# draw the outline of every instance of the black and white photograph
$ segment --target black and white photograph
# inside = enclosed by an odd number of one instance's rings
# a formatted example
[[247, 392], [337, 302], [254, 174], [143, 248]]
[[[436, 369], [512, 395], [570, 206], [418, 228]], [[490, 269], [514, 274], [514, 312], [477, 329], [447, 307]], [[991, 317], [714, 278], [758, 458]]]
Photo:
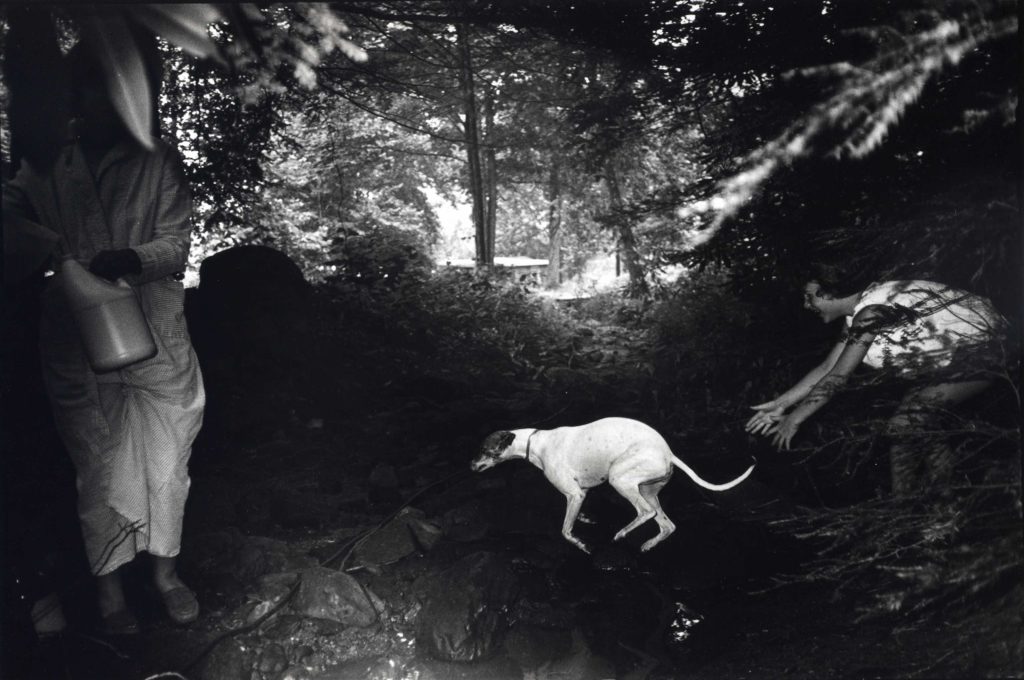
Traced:
[[1024, 680], [1024, 547], [1021, 450], [1024, 257], [1019, 3], [1003, 0], [345, 0], [326, 3], [6, 3], [0, 7], [0, 160], [3, 242], [0, 395], [0, 678], [19, 680]]

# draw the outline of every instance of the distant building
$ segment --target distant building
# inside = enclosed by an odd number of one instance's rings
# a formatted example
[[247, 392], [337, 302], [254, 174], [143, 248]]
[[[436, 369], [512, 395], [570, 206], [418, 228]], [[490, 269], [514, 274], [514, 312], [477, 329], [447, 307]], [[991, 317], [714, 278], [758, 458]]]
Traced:
[[[506, 270], [517, 280], [524, 282], [530, 282], [539, 285], [543, 282], [549, 262], [547, 259], [537, 259], [526, 257], [517, 256], [513, 257], [494, 257], [495, 268]], [[467, 258], [445, 260], [445, 266], [470, 269], [475, 268], [476, 264], [475, 260]]]

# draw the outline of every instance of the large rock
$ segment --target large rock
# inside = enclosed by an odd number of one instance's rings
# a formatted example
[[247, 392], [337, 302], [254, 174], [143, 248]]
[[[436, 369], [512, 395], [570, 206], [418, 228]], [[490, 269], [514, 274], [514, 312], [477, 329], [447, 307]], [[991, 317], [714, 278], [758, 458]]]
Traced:
[[233, 638], [224, 641], [216, 646], [202, 663], [199, 673], [200, 680], [248, 680], [252, 675], [252, 670], [254, 659], [254, 652], [242, 642]]
[[404, 509], [394, 518], [360, 543], [355, 551], [355, 564], [368, 567], [378, 567], [394, 563], [411, 554], [421, 551], [429, 551], [440, 540], [442, 533], [440, 527], [428, 520], [422, 511], [410, 507]]
[[199, 534], [189, 540], [189, 560], [205, 573], [232, 575], [243, 581], [251, 580], [267, 573], [286, 571], [291, 564], [289, 546], [286, 542], [268, 537], [243, 535], [235, 526]]
[[265, 359], [275, 359], [292, 365], [301, 355], [301, 346], [292, 344], [308, 331], [311, 308], [311, 289], [298, 266], [283, 253], [272, 248], [252, 245], [229, 248], [205, 259], [200, 266], [200, 283], [189, 302], [189, 325], [201, 358], [213, 368], [220, 368], [224, 363], [239, 369], [252, 365], [266, 371], [270, 366], [257, 366]]
[[[207, 389], [207, 427], [224, 428], [241, 420], [241, 434], [251, 431], [261, 438], [269, 436], [288, 413], [287, 398], [299, 384], [310, 379], [310, 371], [305, 369], [310, 362], [312, 291], [298, 266], [283, 253], [272, 248], [252, 245], [229, 248], [205, 259], [200, 266], [200, 283], [186, 297], [186, 313], [189, 329], [203, 371]], [[245, 395], [245, 412], [241, 414], [232, 399], [233, 394]]]
[[423, 605], [417, 618], [416, 647], [441, 660], [454, 661], [475, 661], [490, 657], [500, 646], [510, 623], [509, 611], [515, 602], [519, 591], [519, 583], [508, 562], [493, 553], [479, 552], [467, 556], [439, 574], [424, 577], [417, 586]]
[[491, 526], [486, 515], [486, 509], [481, 499], [474, 499], [473, 501], [451, 509], [444, 513], [441, 526], [445, 536], [452, 540], [462, 542], [471, 542], [479, 540], [486, 536]]
[[366, 627], [375, 623], [383, 613], [385, 604], [368, 589], [363, 586], [354, 578], [346, 573], [323, 567], [315, 567], [302, 571], [301, 576], [302, 582], [292, 602], [292, 609], [301, 615], [334, 621], [346, 626]]

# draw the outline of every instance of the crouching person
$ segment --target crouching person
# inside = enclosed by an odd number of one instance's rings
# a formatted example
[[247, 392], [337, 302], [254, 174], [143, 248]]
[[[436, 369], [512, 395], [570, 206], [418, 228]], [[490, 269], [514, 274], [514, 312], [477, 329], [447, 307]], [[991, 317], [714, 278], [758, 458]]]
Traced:
[[988, 389], [999, 374], [1005, 374], [1007, 321], [985, 298], [935, 282], [918, 280], [876, 282], [862, 288], [823, 274], [805, 284], [804, 307], [818, 315], [825, 324], [845, 317], [845, 332], [828, 356], [790, 389], [770, 401], [752, 407], [756, 412], [745, 425], [748, 432], [770, 435], [778, 449], [788, 449], [801, 424], [830, 400], [845, 384], [856, 367], [862, 363], [892, 372], [910, 384], [885, 430], [892, 442], [890, 450], [892, 492], [899, 496], [942, 490], [951, 483], [955, 462], [953, 452], [937, 424], [943, 413]]

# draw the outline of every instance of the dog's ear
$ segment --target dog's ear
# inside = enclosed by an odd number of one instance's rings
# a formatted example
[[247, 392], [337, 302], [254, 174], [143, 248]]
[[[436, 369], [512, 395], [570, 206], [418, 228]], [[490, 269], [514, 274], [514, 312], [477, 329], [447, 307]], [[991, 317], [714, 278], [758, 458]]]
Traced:
[[512, 432], [506, 431], [497, 431], [487, 436], [483, 443], [482, 449], [492, 451], [504, 451], [515, 440], [515, 436]]

